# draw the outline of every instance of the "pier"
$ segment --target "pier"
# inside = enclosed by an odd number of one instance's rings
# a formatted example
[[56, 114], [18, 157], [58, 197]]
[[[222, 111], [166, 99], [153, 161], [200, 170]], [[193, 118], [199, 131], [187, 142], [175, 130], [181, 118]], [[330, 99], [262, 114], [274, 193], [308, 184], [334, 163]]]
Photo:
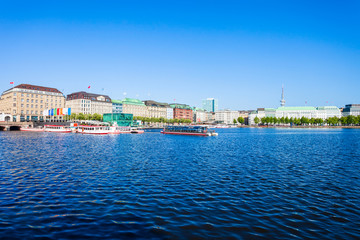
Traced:
[[4, 122], [0, 122], [0, 131], [13, 131], [20, 130], [21, 126], [22, 127], [28, 126], [33, 127], [33, 122], [18, 122], [2, 121]]

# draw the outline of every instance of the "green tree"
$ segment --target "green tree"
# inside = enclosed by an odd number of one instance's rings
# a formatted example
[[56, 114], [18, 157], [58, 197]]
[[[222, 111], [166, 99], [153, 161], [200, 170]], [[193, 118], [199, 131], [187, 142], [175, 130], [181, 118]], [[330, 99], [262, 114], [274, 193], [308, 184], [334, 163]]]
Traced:
[[71, 119], [73, 120], [78, 119], [77, 116], [77, 114], [75, 113], [71, 113], [70, 118]]
[[92, 120], [101, 121], [102, 121], [102, 115], [97, 113], [94, 113], [92, 116]]
[[243, 117], [238, 117], [237, 121], [241, 124], [243, 124], [245, 121]]
[[290, 119], [287, 117], [285, 117], [285, 121], [283, 121], [287, 124], [291, 123], [290, 122]]
[[356, 120], [355, 121], [356, 117], [352, 115], [350, 115], [346, 117], [348, 119], [346, 120], [348, 125], [354, 125]]
[[347, 117], [344, 117], [344, 116], [340, 118], [341, 125], [347, 125], [348, 124], [347, 121]]
[[301, 125], [305, 125], [309, 123], [309, 119], [308, 118], [303, 116], [304, 117], [301, 117], [300, 121]]
[[235, 119], [233, 119], [233, 124], [236, 124], [237, 122], [237, 120]]
[[83, 113], [79, 113], [77, 116], [78, 119], [81, 120], [85, 120], [85, 115]]
[[257, 124], [259, 124], [260, 120], [257, 116], [254, 118], [254, 123]]

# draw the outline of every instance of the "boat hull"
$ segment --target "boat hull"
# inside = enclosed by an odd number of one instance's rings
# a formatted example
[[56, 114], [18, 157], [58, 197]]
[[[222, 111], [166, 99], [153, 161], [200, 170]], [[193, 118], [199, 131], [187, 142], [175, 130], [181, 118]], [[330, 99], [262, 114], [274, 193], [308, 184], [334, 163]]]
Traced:
[[29, 128], [20, 128], [20, 131], [35, 132], [44, 132], [44, 129]]
[[169, 132], [161, 131], [162, 134], [180, 135], [196, 136], [211, 136], [207, 133], [199, 133], [183, 132]]
[[48, 129], [43, 131], [48, 132], [63, 133], [70, 133], [73, 131], [69, 130], [52, 130]]

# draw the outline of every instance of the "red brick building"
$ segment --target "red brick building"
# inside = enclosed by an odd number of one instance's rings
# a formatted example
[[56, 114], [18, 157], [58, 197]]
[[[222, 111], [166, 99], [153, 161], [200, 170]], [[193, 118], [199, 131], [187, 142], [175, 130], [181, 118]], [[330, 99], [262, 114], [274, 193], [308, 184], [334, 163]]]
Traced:
[[187, 105], [183, 104], [170, 104], [170, 105], [173, 109], [173, 118], [176, 119], [188, 119], [192, 121], [193, 121], [193, 111], [191, 107]]

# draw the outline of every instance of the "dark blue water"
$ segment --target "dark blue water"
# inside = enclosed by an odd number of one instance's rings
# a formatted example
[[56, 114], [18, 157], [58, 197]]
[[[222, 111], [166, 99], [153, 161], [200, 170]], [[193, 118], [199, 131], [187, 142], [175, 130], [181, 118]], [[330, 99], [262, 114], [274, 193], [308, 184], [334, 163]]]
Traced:
[[43, 238], [56, 239], [132, 239], [136, 238], [151, 239], [254, 239], [258, 238], [279, 239], [360, 239], [360, 130], [342, 129], [327, 130], [319, 129], [219, 129], [219, 137], [168, 136], [153, 132], [140, 135], [96, 136], [73, 134], [6, 132], [0, 132], [0, 238], [23, 239]]

